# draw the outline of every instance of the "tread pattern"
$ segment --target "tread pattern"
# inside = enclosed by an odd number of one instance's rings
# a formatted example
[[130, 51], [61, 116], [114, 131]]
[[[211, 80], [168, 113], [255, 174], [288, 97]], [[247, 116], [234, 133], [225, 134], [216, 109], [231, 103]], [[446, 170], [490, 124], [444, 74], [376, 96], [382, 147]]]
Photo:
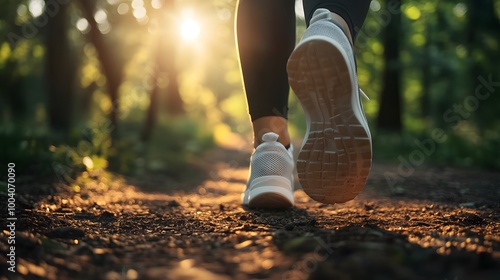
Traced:
[[325, 41], [317, 40], [312, 40], [300, 46], [292, 53], [287, 66], [290, 84], [298, 98], [305, 112], [308, 124], [308, 134], [304, 140], [304, 144], [298, 158], [297, 165], [299, 180], [305, 192], [314, 200], [325, 203], [341, 203], [354, 199], [361, 191], [366, 183], [371, 166], [372, 153], [370, 136], [359, 119], [355, 116], [352, 106], [353, 91], [351, 79], [345, 59], [335, 46]]

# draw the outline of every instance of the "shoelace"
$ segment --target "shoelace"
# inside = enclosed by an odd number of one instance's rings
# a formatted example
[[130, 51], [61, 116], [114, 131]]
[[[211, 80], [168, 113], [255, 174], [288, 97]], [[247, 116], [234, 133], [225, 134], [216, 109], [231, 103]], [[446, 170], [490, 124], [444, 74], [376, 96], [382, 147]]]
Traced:
[[371, 99], [361, 90], [363, 89], [359, 88], [359, 91], [361, 95], [362, 96], [367, 100], [369, 101]]

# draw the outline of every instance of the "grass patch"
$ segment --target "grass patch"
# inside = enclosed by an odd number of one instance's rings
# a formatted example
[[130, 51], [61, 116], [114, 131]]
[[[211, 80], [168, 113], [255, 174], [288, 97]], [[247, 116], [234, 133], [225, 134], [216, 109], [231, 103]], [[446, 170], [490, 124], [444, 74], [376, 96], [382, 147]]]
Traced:
[[13, 125], [0, 127], [0, 145], [5, 148], [0, 151], [0, 161], [4, 167], [10, 162], [16, 163], [16, 175], [27, 178], [32, 177], [35, 181], [40, 178], [53, 182], [60, 182], [71, 185], [78, 181], [82, 174], [89, 178], [94, 178], [110, 172], [132, 176], [139, 176], [151, 172], [161, 172], [174, 175], [181, 173], [196, 159], [215, 146], [210, 129], [200, 121], [186, 117], [174, 119], [164, 118], [160, 119], [149, 142], [141, 142], [139, 138], [142, 126], [137, 122], [125, 122], [120, 125], [120, 132], [114, 140], [111, 136], [113, 130], [107, 121], [96, 123], [91, 123], [73, 128], [68, 134], [62, 135], [46, 130], [37, 130]]

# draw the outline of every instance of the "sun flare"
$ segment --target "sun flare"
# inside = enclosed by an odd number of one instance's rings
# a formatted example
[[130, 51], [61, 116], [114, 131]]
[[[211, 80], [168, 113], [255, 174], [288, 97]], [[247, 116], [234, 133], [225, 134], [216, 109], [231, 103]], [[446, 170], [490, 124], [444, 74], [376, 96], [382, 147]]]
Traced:
[[198, 38], [200, 33], [200, 27], [199, 23], [195, 20], [190, 18], [187, 18], [182, 22], [180, 32], [183, 39], [190, 41], [194, 40]]

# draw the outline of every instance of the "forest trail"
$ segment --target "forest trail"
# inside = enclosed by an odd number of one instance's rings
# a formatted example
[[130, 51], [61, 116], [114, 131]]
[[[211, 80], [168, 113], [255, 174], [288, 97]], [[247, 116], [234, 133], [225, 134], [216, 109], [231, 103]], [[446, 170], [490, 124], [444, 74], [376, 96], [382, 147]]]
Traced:
[[[296, 207], [283, 211], [250, 210], [241, 207], [240, 198], [247, 177], [248, 151], [218, 149], [209, 155], [203, 178], [194, 177], [190, 182], [170, 182], [167, 190], [164, 176], [152, 176], [141, 180], [91, 181], [79, 194], [64, 188], [52, 195], [36, 195], [20, 188], [16, 192], [20, 209], [16, 231], [16, 274], [7, 271], [6, 254], [0, 256], [3, 271], [0, 279], [456, 279], [500, 279], [500, 173], [454, 168], [419, 167], [397, 188], [389, 187], [384, 173], [401, 174], [396, 165], [375, 163], [365, 190], [354, 200], [341, 205], [326, 205], [312, 201], [300, 189], [295, 191]], [[0, 246], [6, 252], [8, 231], [3, 231]]]

